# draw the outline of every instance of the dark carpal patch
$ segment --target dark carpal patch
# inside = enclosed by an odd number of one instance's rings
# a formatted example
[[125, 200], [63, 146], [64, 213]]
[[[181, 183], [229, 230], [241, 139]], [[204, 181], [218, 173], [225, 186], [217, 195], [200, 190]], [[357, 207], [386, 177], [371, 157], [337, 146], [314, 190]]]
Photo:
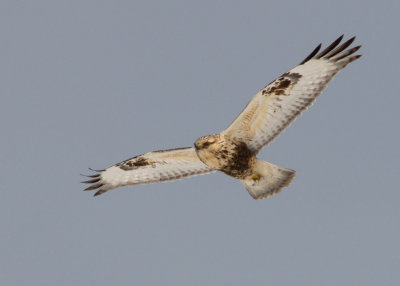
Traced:
[[277, 87], [278, 89], [282, 89], [286, 88], [290, 85], [291, 81], [290, 80], [285, 78], [286, 79], [281, 80], [278, 86]]
[[290, 89], [293, 85], [297, 83], [300, 78], [302, 77], [300, 74], [287, 72], [266, 87], [262, 92], [262, 94], [267, 96], [272, 95], [279, 95], [277, 96], [285, 95], [285, 96], [289, 95], [288, 89]]
[[120, 169], [125, 170], [131, 170], [147, 166], [155, 167], [155, 163], [150, 160], [142, 157], [135, 157], [133, 158], [120, 163], [116, 164]]
[[281, 77], [282, 78], [288, 78], [294, 82], [295, 83], [299, 82], [298, 81], [302, 76], [301, 74], [292, 72], [286, 72], [288, 73], [284, 73]]

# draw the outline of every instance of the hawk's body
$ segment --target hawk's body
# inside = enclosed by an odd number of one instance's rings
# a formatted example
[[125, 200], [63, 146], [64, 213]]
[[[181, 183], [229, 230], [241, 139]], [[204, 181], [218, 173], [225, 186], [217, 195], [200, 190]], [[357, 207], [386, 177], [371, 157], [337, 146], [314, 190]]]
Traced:
[[245, 108], [226, 130], [218, 134], [201, 137], [194, 143], [194, 148], [182, 148], [150, 152], [127, 160], [91, 176], [91, 180], [84, 182], [93, 184], [85, 190], [98, 189], [95, 196], [121, 186], [150, 183], [180, 179], [185, 177], [219, 171], [238, 179], [242, 182], [254, 199], [263, 199], [277, 193], [289, 185], [295, 176], [295, 171], [279, 167], [256, 158], [256, 154], [266, 145], [279, 135], [282, 130], [286, 127], [319, 96], [330, 80], [349, 63], [359, 58], [361, 55], [350, 56], [362, 46], [358, 46], [347, 50], [345, 49], [353, 43], [354, 37], [339, 46], [342, 36], [317, 55], [320, 45], [299, 65], [290, 71], [284, 74], [256, 94]]

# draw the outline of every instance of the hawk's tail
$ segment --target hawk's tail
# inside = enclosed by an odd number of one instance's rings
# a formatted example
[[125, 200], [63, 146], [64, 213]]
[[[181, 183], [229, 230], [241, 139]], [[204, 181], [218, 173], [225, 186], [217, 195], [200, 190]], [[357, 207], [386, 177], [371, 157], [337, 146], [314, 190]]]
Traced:
[[284, 188], [289, 186], [295, 177], [296, 171], [280, 167], [262, 160], [257, 159], [255, 166], [253, 170], [253, 174], [241, 180], [247, 190], [252, 197], [257, 200], [264, 199], [276, 194], [280, 192]]

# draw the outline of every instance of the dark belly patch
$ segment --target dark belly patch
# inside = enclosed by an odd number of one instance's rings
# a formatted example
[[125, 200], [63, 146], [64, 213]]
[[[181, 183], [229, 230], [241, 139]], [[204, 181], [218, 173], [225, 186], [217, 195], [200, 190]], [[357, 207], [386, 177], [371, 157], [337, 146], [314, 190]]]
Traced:
[[227, 174], [236, 178], [241, 178], [249, 175], [251, 172], [250, 164], [254, 156], [254, 155], [250, 150], [245, 143], [241, 142], [234, 142], [232, 151], [221, 150], [219, 155], [222, 160], [226, 161], [226, 162], [221, 169], [221, 171]]

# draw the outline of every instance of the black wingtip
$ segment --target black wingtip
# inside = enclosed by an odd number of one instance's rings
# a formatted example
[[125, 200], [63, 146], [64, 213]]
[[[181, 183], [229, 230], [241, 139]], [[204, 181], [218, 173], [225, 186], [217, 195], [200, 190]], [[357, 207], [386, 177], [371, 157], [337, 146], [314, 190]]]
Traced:
[[96, 197], [106, 192], [105, 190], [99, 190], [92, 196]]
[[361, 57], [363, 56], [360, 54], [359, 55], [355, 55], [349, 58], [349, 63], [354, 61], [360, 58]]
[[91, 178], [96, 178], [100, 176], [100, 174], [90, 175], [80, 174], [80, 176]]
[[82, 183], [86, 183], [88, 184], [97, 183], [99, 180], [100, 182], [100, 177], [95, 178], [90, 180], [80, 182]]
[[86, 191], [94, 190], [102, 186], [102, 184], [99, 185], [97, 184], [93, 185], [92, 185], [88, 187], [85, 189], [83, 190]]
[[359, 50], [362, 46], [363, 45], [359, 45], [355, 47], [350, 50], [352, 53], [353, 53]]
[[353, 36], [353, 37], [346, 41], [343, 45], [348, 45], [346, 47], [350, 46], [354, 41], [356, 38], [356, 36]]
[[[321, 44], [316, 47], [300, 64], [300, 65], [305, 63], [312, 59], [322, 59], [320, 58], [331, 60], [337, 62], [345, 58], [354, 53], [361, 48], [361, 45], [346, 50], [354, 41], [356, 39], [356, 35], [352, 37], [345, 42], [339, 45], [343, 39], [344, 34], [342, 34], [333, 42], [326, 48], [318, 54], [317, 54], [321, 48]], [[354, 56], [349, 58], [350, 62], [354, 60], [360, 58]]]
[[335, 49], [331, 51], [323, 57], [329, 59], [334, 57], [343, 51], [351, 45], [355, 39], [355, 36], [351, 38], [344, 43], [339, 46]]
[[344, 36], [344, 34], [343, 34], [338, 38], [326, 48], [319, 54], [315, 57], [318, 59], [322, 58], [324, 56], [334, 49], [342, 40]]
[[337, 62], [353, 54], [357, 51], [363, 46], [360, 45], [355, 47], [354, 47], [348, 50], [346, 50], [334, 56], [332, 59]]
[[321, 43], [305, 58], [300, 64], [300, 65], [305, 63], [309, 61], [311, 59], [317, 54], [320, 49], [322, 45]]
[[89, 167], [88, 169], [95, 172], [102, 172], [106, 170], [104, 169], [100, 170], [96, 170]]

